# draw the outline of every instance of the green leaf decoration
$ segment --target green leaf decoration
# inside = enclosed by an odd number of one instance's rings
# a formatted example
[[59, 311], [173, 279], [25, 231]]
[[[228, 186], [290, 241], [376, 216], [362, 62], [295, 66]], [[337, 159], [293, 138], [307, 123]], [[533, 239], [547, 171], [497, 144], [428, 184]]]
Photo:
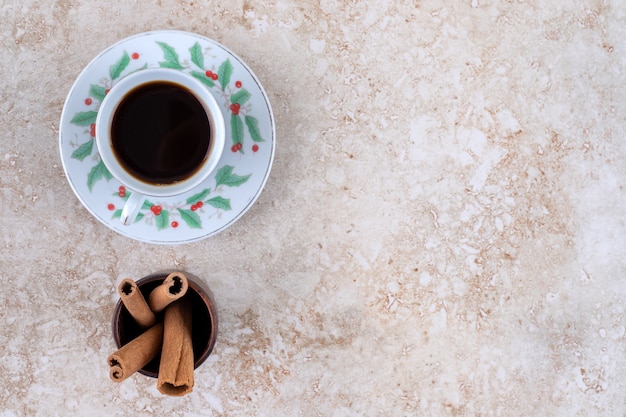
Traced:
[[226, 86], [230, 83], [230, 79], [233, 71], [233, 67], [229, 59], [225, 60], [220, 66], [218, 70], [218, 77], [222, 90], [225, 90]]
[[197, 66], [202, 69], [204, 69], [204, 56], [202, 52], [202, 48], [198, 42], [197, 42], [189, 49], [191, 56], [191, 61]]
[[144, 70], [148, 68], [148, 64], [147, 63], [145, 64], [140, 68], [134, 70], [128, 73], [127, 76], [140, 71], [143, 70]]
[[230, 199], [226, 199], [220, 196], [217, 196], [206, 201], [205, 203], [210, 205], [218, 209], [225, 210], [231, 210]]
[[93, 83], [90, 87], [89, 95], [94, 98], [100, 101], [102, 101], [104, 98], [106, 94], [106, 88], [102, 86], [94, 84]]
[[178, 212], [180, 213], [182, 219], [190, 228], [195, 229], [201, 229], [202, 227], [200, 216], [197, 213], [190, 210], [178, 208]]
[[71, 157], [78, 160], [83, 161], [87, 156], [91, 155], [93, 148], [94, 141], [93, 138], [88, 141], [84, 143], [72, 153]]
[[242, 89], [237, 92], [237, 93], [233, 94], [230, 98], [231, 103], [237, 103], [241, 105], [243, 105], [251, 96], [251, 95], [246, 89]]
[[155, 216], [155, 220], [156, 224], [158, 230], [162, 230], [168, 227], [169, 225], [169, 214], [170, 214], [168, 210], [162, 210], [160, 214], [157, 216]]
[[192, 71], [191, 74], [193, 77], [199, 80], [209, 87], [214, 87], [215, 85], [212, 79], [206, 76], [206, 74], [198, 71]]
[[166, 68], [179, 70], [184, 69], [179, 63], [171, 62], [160, 62], [159, 64], [161, 68]]
[[231, 113], [231, 120], [230, 122], [231, 126], [232, 140], [233, 144], [242, 143], [244, 134], [243, 127], [243, 122], [239, 116]]
[[230, 187], [239, 186], [243, 184], [250, 178], [251, 174], [244, 176], [240, 176], [232, 173], [233, 169], [233, 166], [228, 166], [228, 165], [221, 168], [216, 174], [216, 186], [225, 185]]
[[225, 165], [224, 167], [220, 168], [216, 174], [215, 178], [216, 180], [216, 186], [220, 186], [219, 185], [224, 183], [225, 179], [232, 175], [232, 172], [234, 168], [233, 166]]
[[245, 123], [247, 127], [251, 137], [253, 141], [258, 142], [263, 142], [264, 140], [261, 135], [258, 125], [258, 120], [255, 118], [251, 116], [246, 115], [245, 118]]
[[102, 166], [103, 167], [102, 172], [103, 177], [108, 181], [112, 179], [113, 177], [102, 161], [100, 161], [100, 163]]
[[161, 62], [159, 63], [162, 68], [183, 69], [185, 68], [180, 64], [178, 55], [174, 48], [166, 43], [162, 42], [156, 42], [161, 48], [164, 53], [165, 62]]
[[[143, 204], [141, 209], [144, 210], [149, 210], [153, 205], [154, 207], [154, 203], [150, 202], [149, 200], [145, 200]], [[129, 194], [128, 192], [127, 195]]]
[[97, 112], [93, 111], [89, 111], [85, 112], [78, 112], [73, 118], [70, 123], [80, 126], [88, 126], [95, 122], [97, 117]]
[[190, 205], [202, 200], [207, 197], [210, 193], [210, 189], [206, 189], [190, 197], [186, 200], [186, 204]]
[[229, 177], [227, 182], [224, 184], [230, 187], [240, 186], [246, 182], [251, 176], [251, 174], [245, 175], [246, 176], [241, 176], [233, 174]]
[[94, 166], [88, 174], [87, 185], [90, 191], [91, 192], [95, 183], [102, 179], [111, 180], [112, 176], [101, 159], [100, 162]]
[[109, 70], [111, 79], [114, 80], [120, 77], [121, 74], [130, 62], [130, 57], [125, 50], [123, 56], [115, 63], [111, 66]]

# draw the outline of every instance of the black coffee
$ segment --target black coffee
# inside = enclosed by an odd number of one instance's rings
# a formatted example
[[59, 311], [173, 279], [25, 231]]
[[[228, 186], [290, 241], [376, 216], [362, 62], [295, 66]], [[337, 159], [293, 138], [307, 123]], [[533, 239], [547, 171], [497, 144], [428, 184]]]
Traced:
[[210, 124], [204, 108], [197, 98], [189, 91], [183, 87], [172, 83], [158, 81], [142, 85], [129, 92], [119, 105], [113, 118], [111, 129], [111, 139], [112, 147], [120, 164], [135, 177], [145, 182], [160, 184], [169, 184], [183, 180], [194, 174], [206, 158], [210, 147]]

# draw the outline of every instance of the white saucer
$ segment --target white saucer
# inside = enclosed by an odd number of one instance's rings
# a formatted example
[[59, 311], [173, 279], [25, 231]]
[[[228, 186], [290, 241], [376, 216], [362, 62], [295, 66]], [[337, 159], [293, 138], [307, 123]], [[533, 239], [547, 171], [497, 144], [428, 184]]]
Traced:
[[[215, 41], [195, 34], [177, 31], [155, 31], [136, 35], [120, 41], [97, 56], [81, 73], [70, 90], [63, 109], [60, 126], [60, 149], [63, 166], [70, 185], [81, 202], [99, 221], [120, 234], [139, 241], [160, 244], [177, 244], [194, 242], [219, 233], [234, 223], [249, 209], [259, 196], [269, 176], [275, 150], [275, 130], [274, 117], [266, 93], [255, 75], [239, 57]], [[149, 199], [145, 204], [136, 222], [128, 226], [122, 225], [119, 218], [127, 194], [119, 182], [113, 178], [101, 162], [95, 145], [91, 127], [95, 120], [100, 103], [109, 88], [123, 77], [134, 71], [154, 67], [175, 68], [189, 73], [203, 81], [221, 105], [226, 124], [226, 148], [215, 172], [200, 186], [188, 193], [174, 197]]]

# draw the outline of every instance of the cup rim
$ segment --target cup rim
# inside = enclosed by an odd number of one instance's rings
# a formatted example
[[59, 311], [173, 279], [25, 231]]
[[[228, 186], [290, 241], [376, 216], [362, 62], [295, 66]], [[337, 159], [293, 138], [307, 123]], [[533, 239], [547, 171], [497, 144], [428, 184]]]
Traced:
[[[217, 309], [212, 292], [206, 284], [193, 274], [185, 271], [181, 271], [187, 277], [189, 289], [195, 291], [204, 302], [208, 311], [211, 324], [209, 339], [199, 356], [194, 362], [194, 370], [204, 363], [213, 350], [217, 340], [218, 328], [218, 322]], [[120, 298], [117, 302], [113, 314], [111, 324], [111, 328], [114, 341], [118, 349], [122, 347], [120, 329], [120, 318], [124, 305]], [[149, 284], [155, 281], [164, 280], [169, 274], [179, 270], [166, 270], [153, 273], [137, 280], [136, 283], [140, 289], [143, 285]], [[159, 374], [141, 368], [137, 372], [148, 377], [157, 378]]]
[[[216, 168], [222, 156], [225, 145], [225, 123], [223, 113], [213, 94], [201, 82], [185, 72], [180, 70], [165, 68], [148, 68], [134, 72], [119, 80], [110, 90], [102, 101], [96, 119], [96, 146], [101, 159], [110, 174], [129, 190], [151, 197], [165, 197], [178, 195], [196, 188], [209, 177]], [[123, 97], [130, 91], [142, 85], [156, 81], [163, 81], [173, 83], [184, 87], [196, 97], [205, 109], [211, 127], [211, 139], [209, 156], [198, 170], [191, 175], [187, 179], [169, 184], [150, 184], [135, 177], [126, 171], [117, 160], [112, 149], [110, 138], [110, 132], [113, 116]]]

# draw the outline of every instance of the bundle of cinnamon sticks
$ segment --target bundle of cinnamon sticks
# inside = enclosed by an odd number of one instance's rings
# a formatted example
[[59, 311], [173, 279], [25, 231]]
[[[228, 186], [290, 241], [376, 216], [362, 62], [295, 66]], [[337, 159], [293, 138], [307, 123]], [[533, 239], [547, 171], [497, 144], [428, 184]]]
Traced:
[[[192, 391], [194, 383], [194, 357], [191, 332], [192, 319], [191, 306], [188, 298], [183, 298], [188, 288], [188, 278], [181, 272], [173, 272], [166, 277], [162, 284], [152, 290], [146, 300], [135, 282], [128, 278], [124, 279], [117, 288], [122, 302], [137, 324], [144, 330], [142, 334], [123, 346], [106, 359], [110, 369], [110, 378], [116, 382], [121, 382], [140, 369], [161, 353], [157, 382], [157, 389], [164, 394], [174, 396], [182, 396]], [[157, 315], [163, 312], [161, 321], [157, 320]]]

